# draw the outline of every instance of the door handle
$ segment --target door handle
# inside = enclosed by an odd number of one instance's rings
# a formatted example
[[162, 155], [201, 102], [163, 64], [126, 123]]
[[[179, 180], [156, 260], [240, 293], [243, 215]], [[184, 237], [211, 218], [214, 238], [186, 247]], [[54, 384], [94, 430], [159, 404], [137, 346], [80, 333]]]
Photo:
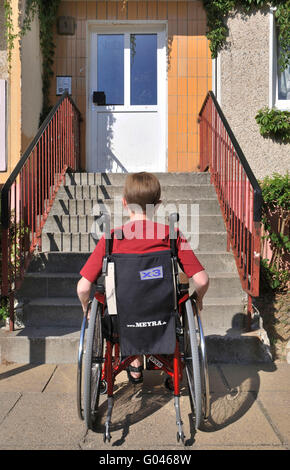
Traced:
[[93, 91], [93, 103], [99, 106], [103, 106], [106, 105], [106, 97], [105, 92], [101, 91]]

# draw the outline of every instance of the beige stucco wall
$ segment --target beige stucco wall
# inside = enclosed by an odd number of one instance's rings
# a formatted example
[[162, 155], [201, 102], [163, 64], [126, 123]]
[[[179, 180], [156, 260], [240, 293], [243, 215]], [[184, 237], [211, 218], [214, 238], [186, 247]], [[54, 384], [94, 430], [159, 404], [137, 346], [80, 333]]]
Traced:
[[290, 145], [280, 144], [271, 140], [263, 138], [260, 134], [255, 118], [257, 111], [263, 107], [269, 105], [269, 55], [270, 33], [269, 9], [249, 15], [237, 13], [231, 16], [228, 20], [229, 34], [226, 47], [220, 54], [220, 103], [223, 111], [255, 175], [259, 179], [274, 172], [285, 173], [290, 170]]
[[[7, 165], [7, 172], [0, 172], [0, 184], [4, 183], [18, 162], [21, 155], [21, 67], [19, 42], [15, 39], [11, 60], [11, 72], [8, 76], [7, 67], [6, 51], [2, 50], [0, 57], [1, 57], [2, 71], [3, 74], [1, 78], [7, 79], [8, 86], [7, 101], [8, 99], [7, 114], [8, 127], [7, 130], [7, 148], [8, 152]], [[11, 0], [13, 23], [13, 33], [16, 34], [19, 32], [19, 0]], [[1, 42], [2, 47], [5, 47], [5, 43], [2, 37]], [[1, 13], [2, 20], [3, 22], [3, 16]]]
[[26, 148], [37, 132], [39, 125], [39, 118], [42, 106], [42, 79], [41, 75], [42, 71], [42, 61], [39, 40], [39, 22], [37, 14], [31, 26], [31, 30], [25, 34], [21, 42], [21, 52], [22, 74], [21, 79], [22, 85], [21, 89], [22, 97], [22, 154]]

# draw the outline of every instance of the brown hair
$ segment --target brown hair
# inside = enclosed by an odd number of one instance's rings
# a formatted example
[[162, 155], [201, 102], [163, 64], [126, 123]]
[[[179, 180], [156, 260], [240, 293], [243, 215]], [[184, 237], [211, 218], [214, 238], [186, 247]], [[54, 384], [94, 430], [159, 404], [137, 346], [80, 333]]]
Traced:
[[144, 172], [138, 172], [140, 173], [129, 174], [126, 179], [125, 183], [124, 192], [124, 198], [128, 204], [136, 204], [140, 206], [145, 213], [146, 211], [146, 205], [151, 204], [156, 205], [160, 201], [161, 189], [159, 181], [156, 176], [150, 173]]

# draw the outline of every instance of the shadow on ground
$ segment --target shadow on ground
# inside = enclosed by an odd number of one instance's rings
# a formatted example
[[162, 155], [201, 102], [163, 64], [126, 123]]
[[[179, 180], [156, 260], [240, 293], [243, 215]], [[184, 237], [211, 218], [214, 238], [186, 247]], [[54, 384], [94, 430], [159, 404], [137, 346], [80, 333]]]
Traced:
[[[203, 423], [199, 432], [215, 432], [226, 427], [242, 418], [252, 406], [258, 396], [260, 385], [259, 371], [275, 372], [276, 368], [273, 363], [258, 363], [245, 368], [228, 364], [210, 364], [209, 372], [211, 403], [211, 411], [208, 420]], [[111, 432], [122, 430], [122, 436], [111, 444], [115, 446], [121, 446], [130, 432], [131, 426], [160, 411], [170, 402], [173, 411], [170, 416], [173, 428], [175, 424], [175, 416], [173, 398], [173, 394], [164, 387], [164, 376], [158, 372], [145, 372], [143, 385], [133, 386], [125, 382], [118, 384], [114, 392], [114, 405], [112, 419]], [[184, 379], [181, 388], [181, 397], [185, 397], [181, 403], [181, 411], [183, 422], [187, 428], [185, 445], [190, 446], [194, 444], [196, 432], [194, 422], [194, 415], [191, 409], [187, 386]], [[99, 408], [98, 418], [93, 432], [98, 434], [104, 432], [107, 409], [107, 400], [105, 395]], [[187, 431], [189, 425], [190, 437]]]

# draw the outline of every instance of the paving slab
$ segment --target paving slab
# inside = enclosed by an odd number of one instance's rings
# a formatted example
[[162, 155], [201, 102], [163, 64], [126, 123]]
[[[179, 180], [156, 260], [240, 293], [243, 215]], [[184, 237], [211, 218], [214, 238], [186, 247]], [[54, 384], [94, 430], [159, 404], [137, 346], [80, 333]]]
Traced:
[[283, 444], [290, 448], [290, 399], [289, 388], [288, 391], [261, 391], [258, 396], [257, 401], [262, 411], [267, 418], [272, 427], [279, 438]]
[[12, 392], [8, 391], [10, 392], [0, 392], [0, 398], [1, 396], [0, 403], [0, 425], [8, 415], [9, 413], [13, 408], [21, 397], [21, 393], [17, 392]]
[[20, 399], [0, 426], [0, 449], [55, 449], [59, 448], [64, 449], [80, 449], [78, 444], [82, 437], [84, 431], [75, 412], [76, 408], [72, 394], [63, 394], [55, 393], [49, 394], [34, 392], [22, 394]]
[[176, 436], [177, 431], [174, 404], [172, 393], [164, 388], [164, 374], [154, 371], [144, 371], [144, 384], [135, 387], [128, 383], [126, 373], [122, 372], [116, 381], [114, 393], [115, 401], [112, 417], [111, 443], [103, 443], [104, 422], [107, 410], [107, 396], [101, 396], [98, 422], [94, 431], [88, 431], [83, 421], [78, 418], [76, 398], [76, 381], [77, 371], [76, 364], [45, 364], [36, 366], [28, 364], [12, 364], [0, 366], [0, 449], [51, 450], [97, 450], [112, 453], [120, 451], [145, 450], [152, 451], [156, 450], [177, 452], [187, 450], [285, 450], [290, 448], [289, 399], [289, 379], [290, 365], [284, 363], [244, 365], [234, 364], [210, 364], [209, 371], [211, 398], [211, 415], [205, 426], [196, 432], [192, 424], [190, 403], [184, 381], [182, 385], [181, 408], [186, 446], [177, 443]]
[[41, 393], [45, 388], [57, 366], [52, 364], [43, 364], [39, 365], [31, 364], [11, 364], [7, 366], [0, 364], [0, 392], [8, 391], [27, 392], [37, 392]]
[[220, 364], [220, 368], [229, 386], [232, 387], [239, 386], [242, 391], [254, 391], [259, 392], [260, 389], [267, 390], [279, 390], [290, 391], [290, 364], [279, 362], [271, 362], [266, 363], [248, 364], [246, 368], [238, 364]]

